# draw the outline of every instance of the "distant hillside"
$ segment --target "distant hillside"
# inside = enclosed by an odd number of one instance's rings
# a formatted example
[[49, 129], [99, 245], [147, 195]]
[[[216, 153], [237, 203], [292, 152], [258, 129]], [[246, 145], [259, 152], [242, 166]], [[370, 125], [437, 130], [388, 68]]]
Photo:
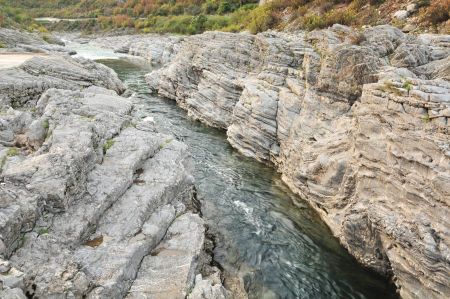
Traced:
[[276, 0], [272, 1], [268, 0], [270, 9], [269, 14], [273, 22], [268, 27], [276, 26], [279, 28], [298, 28], [310, 30], [317, 28], [324, 28], [336, 23], [358, 27], [366, 25], [370, 25], [391, 24], [406, 31], [414, 31], [419, 32], [428, 31], [446, 33], [450, 33], [450, 24], [449, 20], [450, 10], [450, 0], [335, 0], [331, 1], [323, 0]]
[[124, 15], [132, 17], [144, 17], [150, 15], [155, 15], [164, 16], [175, 15], [224, 14], [232, 12], [245, 5], [250, 4], [257, 4], [259, 0], [3, 0], [7, 5], [22, 8], [26, 8], [32, 17], [46, 17], [75, 18]]
[[263, 5], [257, 6], [260, 1], [254, 0], [80, 0], [0, 0], [0, 26], [23, 25], [30, 26], [34, 17], [82, 18], [95, 18], [73, 22], [64, 22], [44, 25], [51, 30], [72, 30], [97, 31], [121, 28], [143, 32], [194, 34], [208, 30], [237, 31], [248, 30], [255, 33], [271, 29], [283, 29], [288, 30], [324, 28], [336, 23], [358, 27], [365, 25], [392, 24], [406, 31], [415, 32], [427, 31], [445, 33], [450, 33], [450, 0], [305, 0], [265, 0]]

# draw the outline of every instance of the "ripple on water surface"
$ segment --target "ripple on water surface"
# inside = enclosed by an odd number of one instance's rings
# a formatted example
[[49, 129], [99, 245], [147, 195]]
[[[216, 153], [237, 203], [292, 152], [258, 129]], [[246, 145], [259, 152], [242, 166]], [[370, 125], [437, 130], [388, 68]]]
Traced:
[[250, 298], [396, 298], [394, 289], [385, 281], [376, 275], [364, 269], [344, 250], [312, 209], [302, 200], [291, 193], [273, 169], [237, 153], [227, 142], [225, 133], [188, 119], [185, 113], [172, 102], [149, 94], [143, 76], [149, 70], [122, 60], [102, 60], [101, 62], [115, 69], [127, 86], [137, 92], [135, 103], [149, 115], [153, 116], [162, 131], [169, 133], [188, 144], [195, 164], [194, 174], [198, 189], [198, 196], [202, 203], [202, 212], [212, 231], [218, 235], [214, 258], [218, 262], [229, 272], [242, 276]]

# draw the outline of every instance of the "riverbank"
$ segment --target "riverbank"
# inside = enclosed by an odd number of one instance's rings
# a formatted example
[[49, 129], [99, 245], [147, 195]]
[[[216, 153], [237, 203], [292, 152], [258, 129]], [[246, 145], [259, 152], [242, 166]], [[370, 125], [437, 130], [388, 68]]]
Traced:
[[449, 35], [407, 35], [392, 26], [376, 26], [360, 32], [340, 24], [325, 30], [293, 33], [269, 31], [258, 35], [210, 32], [184, 39], [171, 64], [146, 76], [150, 87], [161, 95], [175, 101], [192, 117], [212, 126], [226, 130], [230, 144], [245, 155], [273, 165], [293, 191], [309, 202], [347, 249], [364, 265], [386, 276], [393, 276], [403, 298], [442, 298], [450, 294], [448, 276], [450, 265], [446, 257], [450, 243], [448, 215], [450, 211], [450, 181], [449, 172], [450, 158], [448, 154], [450, 90], [449, 79], [450, 39]]
[[[52, 52], [47, 55], [34, 56], [16, 67], [0, 70], [0, 199], [0, 298], [53, 297], [140, 298], [144, 296], [189, 297], [191, 293], [208, 293], [208, 298], [229, 299], [229, 293], [221, 284], [219, 269], [209, 265], [210, 259], [204, 246], [210, 242], [206, 236], [205, 223], [194, 206], [195, 189], [190, 158], [186, 145], [157, 130], [152, 120], [134, 116], [139, 112], [125, 93], [126, 88], [112, 69], [84, 58], [74, 58], [60, 52]], [[47, 43], [39, 44], [32, 36], [25, 38], [24, 33], [18, 33], [21, 47], [30, 45], [23, 41], [32, 41], [33, 47], [46, 49]], [[19, 45], [16, 38], [7, 44]]]
[[446, 279], [449, 266], [445, 258], [448, 245], [447, 222], [440, 222], [448, 212], [448, 155], [445, 150], [448, 144], [449, 67], [449, 37], [444, 35], [407, 35], [391, 26], [379, 26], [360, 32], [344, 26], [336, 25], [329, 29], [307, 33], [269, 32], [257, 35], [212, 32], [185, 38], [176, 47], [171, 62], [161, 69], [152, 72], [146, 77], [150, 87], [161, 95], [174, 100], [193, 118], [215, 127], [226, 129], [230, 144], [246, 155], [275, 166], [293, 191], [309, 201], [345, 247], [364, 265], [388, 277], [393, 277], [403, 297], [439, 297], [448, 293]]
[[232, 298], [328, 298], [332, 297], [347, 298], [359, 297], [368, 298], [397, 298], [394, 287], [378, 275], [361, 267], [338, 242], [314, 210], [310, 208], [307, 202], [290, 191], [273, 168], [240, 154], [229, 145], [224, 131], [210, 127], [192, 119], [172, 101], [150, 94], [143, 77], [148, 71], [140, 65], [135, 65], [125, 60], [100, 60], [105, 64], [116, 70], [127, 86], [136, 91], [132, 102], [145, 112], [141, 117], [151, 116], [160, 130], [187, 144], [194, 163], [193, 175], [196, 182], [196, 195], [201, 207], [202, 216], [214, 237], [213, 261], [223, 269], [224, 286], [234, 293]]

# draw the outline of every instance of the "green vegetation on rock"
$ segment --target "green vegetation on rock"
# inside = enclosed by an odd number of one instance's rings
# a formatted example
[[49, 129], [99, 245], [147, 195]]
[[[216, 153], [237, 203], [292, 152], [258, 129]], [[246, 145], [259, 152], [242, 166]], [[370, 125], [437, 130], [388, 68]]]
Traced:
[[6, 155], [8, 157], [10, 157], [18, 155], [18, 149], [16, 148], [9, 148]]
[[107, 151], [113, 146], [114, 142], [114, 140], [112, 139], [108, 139], [103, 146], [103, 152], [105, 155]]

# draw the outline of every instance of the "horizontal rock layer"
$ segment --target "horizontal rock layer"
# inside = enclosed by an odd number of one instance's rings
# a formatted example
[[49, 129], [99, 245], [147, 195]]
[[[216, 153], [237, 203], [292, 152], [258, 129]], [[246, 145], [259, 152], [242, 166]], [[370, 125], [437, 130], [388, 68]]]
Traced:
[[170, 64], [147, 75], [149, 86], [163, 96], [173, 99], [193, 117], [213, 126], [226, 129], [229, 142], [244, 154], [274, 165], [292, 190], [310, 202], [346, 248], [363, 264], [387, 276], [393, 275], [403, 298], [442, 298], [450, 296], [450, 262], [449, 258], [450, 224], [448, 220], [450, 199], [450, 150], [449, 138], [450, 114], [450, 35], [429, 35], [409, 36], [390, 26], [373, 27], [361, 32], [335, 24], [332, 28], [304, 33], [266, 32], [258, 35], [209, 32], [187, 38], [181, 43], [178, 53]]
[[143, 34], [141, 35], [132, 35], [110, 36], [102, 36], [93, 38], [86, 41], [88, 44], [95, 46], [112, 49], [116, 52], [120, 53], [124, 53], [145, 58], [149, 62], [153, 65], [165, 64], [172, 60], [173, 56], [178, 52], [179, 44], [183, 39], [183, 37], [158, 35], [156, 34]]
[[92, 86], [98, 86], [113, 90], [120, 94], [125, 91], [125, 87], [112, 70], [103, 65], [95, 63], [89, 60], [81, 58], [72, 58], [68, 56], [55, 56], [48, 56], [34, 57], [27, 61], [17, 68], [0, 70], [0, 76], [2, 79], [0, 82], [0, 103], [4, 106], [20, 107], [23, 106], [34, 106], [42, 93], [49, 88], [60, 88], [74, 90], [78, 90]]
[[192, 209], [194, 182], [191, 172], [191, 162], [186, 145], [169, 136], [157, 132], [152, 122], [133, 117], [136, 112], [131, 99], [118, 96], [126, 88], [111, 69], [88, 60], [71, 58], [67, 56], [34, 57], [19, 67], [0, 71], [0, 129], [0, 298], [7, 298], [44, 298], [185, 298], [194, 289], [201, 293], [210, 292], [208, 298], [228, 298], [230, 294], [222, 287], [217, 270], [214, 277], [203, 279], [199, 273], [205, 262], [203, 250], [205, 239], [205, 223]]
[[40, 35], [6, 28], [0, 28], [0, 53], [5, 52], [28, 52], [51, 53], [59, 53], [75, 54], [74, 52], [69, 50], [64, 47], [64, 42], [51, 34], [47, 33], [45, 35], [45, 41]]

